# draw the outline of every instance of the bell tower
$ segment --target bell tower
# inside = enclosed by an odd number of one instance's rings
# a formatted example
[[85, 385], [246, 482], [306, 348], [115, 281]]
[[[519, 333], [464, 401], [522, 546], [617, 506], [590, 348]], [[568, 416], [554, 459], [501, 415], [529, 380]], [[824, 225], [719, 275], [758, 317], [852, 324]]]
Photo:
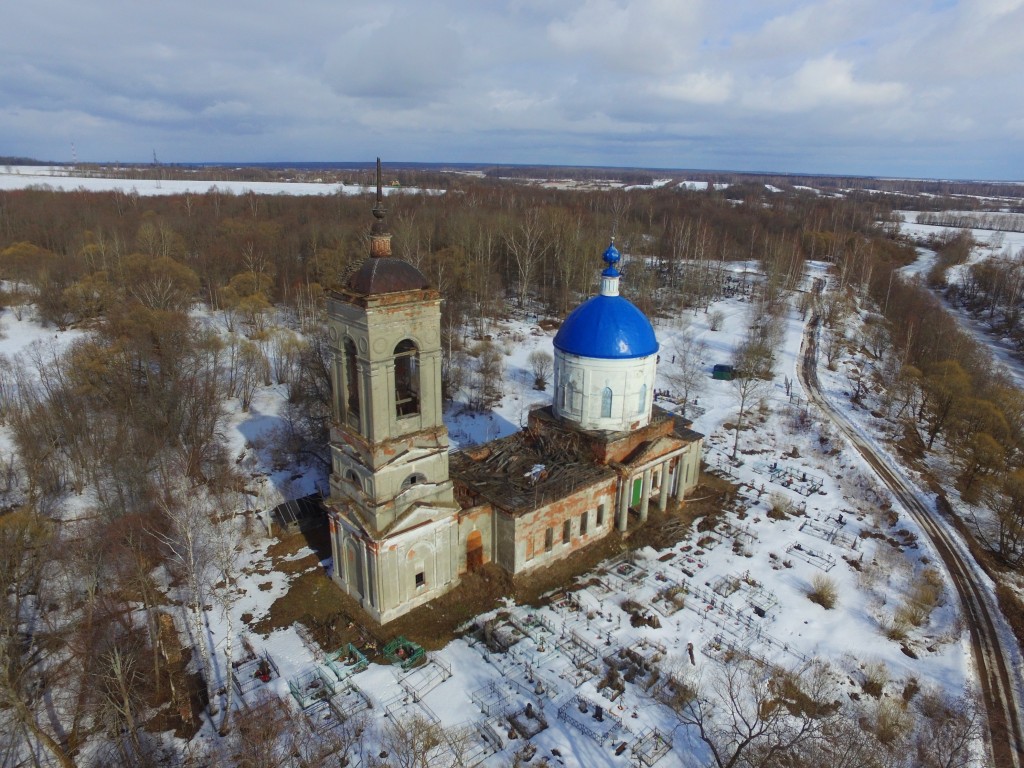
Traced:
[[454, 586], [457, 574], [449, 550], [458, 537], [452, 486], [448, 473], [448, 434], [442, 418], [441, 384], [440, 297], [416, 267], [391, 255], [391, 238], [386, 225], [379, 157], [377, 161], [377, 192], [369, 255], [344, 287], [328, 295], [328, 333], [332, 348], [332, 403], [330, 499], [335, 580], [382, 623]]

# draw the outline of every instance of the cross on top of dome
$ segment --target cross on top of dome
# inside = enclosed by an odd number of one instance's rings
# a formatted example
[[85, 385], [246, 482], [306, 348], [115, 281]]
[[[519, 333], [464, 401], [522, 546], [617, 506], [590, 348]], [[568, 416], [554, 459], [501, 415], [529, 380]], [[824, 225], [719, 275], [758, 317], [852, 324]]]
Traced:
[[610, 244], [604, 253], [602, 258], [609, 265], [601, 274], [606, 277], [618, 277], [620, 274], [616, 266], [622, 256], [614, 244], [614, 237], [612, 237]]
[[570, 312], [552, 342], [556, 350], [586, 358], [607, 359], [638, 359], [657, 354], [658, 345], [651, 323], [638, 308], [619, 294], [620, 274], [616, 265], [622, 257], [613, 240], [602, 256], [608, 267], [602, 271], [600, 292]]

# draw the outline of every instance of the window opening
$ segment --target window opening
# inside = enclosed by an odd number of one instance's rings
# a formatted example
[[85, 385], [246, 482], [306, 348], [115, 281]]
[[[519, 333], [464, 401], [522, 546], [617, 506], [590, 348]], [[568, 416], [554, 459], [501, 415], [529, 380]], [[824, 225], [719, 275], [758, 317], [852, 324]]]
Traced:
[[572, 523], [571, 519], [564, 520], [563, 529], [563, 537], [562, 535], [563, 544], [569, 544], [571, 540], [571, 531]]
[[602, 392], [601, 411], [601, 418], [610, 418], [612, 415], [612, 406], [613, 394], [610, 387], [605, 387]]
[[580, 532], [581, 536], [587, 534], [587, 530], [588, 522], [589, 511], [584, 511], [580, 517]]
[[395, 394], [396, 414], [399, 418], [420, 413], [420, 377], [418, 347], [410, 340], [406, 339], [398, 343], [394, 351]]
[[574, 413], [579, 413], [581, 409], [581, 395], [578, 391], [575, 382], [570, 381], [568, 387], [569, 409]]
[[420, 484], [426, 481], [425, 476], [419, 473], [414, 473], [405, 479], [402, 484], [402, 490], [406, 490], [414, 485]]
[[362, 490], [362, 485], [359, 476], [352, 470], [348, 470], [345, 476], [348, 481], [359, 490]]

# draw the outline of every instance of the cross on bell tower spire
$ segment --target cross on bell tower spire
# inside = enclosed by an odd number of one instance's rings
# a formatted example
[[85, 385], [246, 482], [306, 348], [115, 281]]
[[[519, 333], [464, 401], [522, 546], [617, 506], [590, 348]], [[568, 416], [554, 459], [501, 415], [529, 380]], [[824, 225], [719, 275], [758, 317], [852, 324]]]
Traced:
[[376, 201], [372, 211], [375, 221], [371, 230], [370, 257], [391, 257], [391, 235], [387, 230], [385, 221], [386, 211], [383, 200], [381, 160], [378, 156], [376, 168]]

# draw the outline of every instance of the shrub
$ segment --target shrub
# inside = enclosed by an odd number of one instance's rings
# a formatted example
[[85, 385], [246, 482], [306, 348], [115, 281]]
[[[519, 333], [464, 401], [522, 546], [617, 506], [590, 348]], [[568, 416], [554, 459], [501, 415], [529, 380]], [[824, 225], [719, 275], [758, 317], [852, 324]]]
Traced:
[[888, 670], [884, 662], [876, 662], [865, 665], [864, 670], [864, 680], [862, 686], [864, 692], [876, 698], [880, 697], [886, 684], [889, 680]]
[[916, 627], [920, 627], [928, 623], [933, 610], [939, 604], [943, 591], [941, 577], [937, 571], [929, 568], [922, 571], [911, 585], [910, 591], [901, 607], [897, 612], [897, 617]]
[[812, 580], [811, 589], [808, 594], [810, 600], [826, 609], [831, 609], [835, 606], [838, 597], [837, 586], [834, 580], [823, 574], [818, 574]]
[[901, 611], [897, 611], [897, 614], [891, 619], [883, 619], [881, 623], [882, 633], [890, 640], [897, 642], [902, 642], [907, 639], [909, 628], [909, 624], [903, 616]]
[[919, 683], [916, 678], [911, 677], [907, 680], [902, 693], [903, 700], [908, 703], [920, 692], [921, 688]]
[[684, 608], [686, 591], [684, 587], [680, 585], [667, 587], [659, 592], [658, 597], [666, 602], [670, 602], [678, 609]]
[[888, 745], [892, 744], [907, 731], [910, 725], [910, 720], [905, 710], [895, 700], [886, 699], [878, 702], [875, 714], [874, 730], [876, 738], [883, 744]]
[[795, 505], [791, 499], [782, 493], [772, 493], [769, 499], [769, 509], [766, 514], [769, 518], [776, 520], [783, 520], [797, 513]]

